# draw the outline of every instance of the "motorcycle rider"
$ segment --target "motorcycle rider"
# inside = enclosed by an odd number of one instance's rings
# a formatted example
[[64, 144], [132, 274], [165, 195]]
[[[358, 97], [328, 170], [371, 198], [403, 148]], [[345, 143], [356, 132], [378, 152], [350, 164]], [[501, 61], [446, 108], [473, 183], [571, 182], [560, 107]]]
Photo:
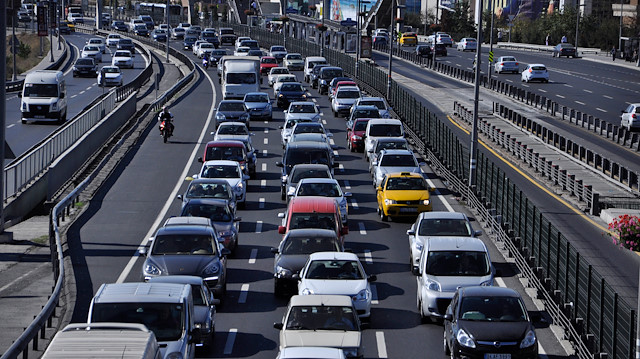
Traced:
[[205, 55], [203, 57], [202, 62], [202, 66], [206, 69], [204, 70], [208, 69], [209, 65], [209, 59], [207, 57], [206, 52]]
[[162, 134], [162, 128], [164, 122], [164, 126], [169, 126], [169, 134], [172, 135], [174, 128], [173, 121], [173, 117], [174, 117], [170, 112], [168, 107], [164, 106], [162, 110], [158, 116], [158, 120], [160, 123], [159, 128], [161, 132], [161, 136]]

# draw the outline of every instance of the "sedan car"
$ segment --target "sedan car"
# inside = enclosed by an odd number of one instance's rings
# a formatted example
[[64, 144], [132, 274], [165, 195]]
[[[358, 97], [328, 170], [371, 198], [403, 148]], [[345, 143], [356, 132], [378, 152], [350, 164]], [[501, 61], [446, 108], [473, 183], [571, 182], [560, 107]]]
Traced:
[[287, 108], [291, 102], [301, 101], [305, 101], [309, 98], [306, 90], [301, 83], [297, 82], [289, 82], [283, 84], [280, 88], [278, 92], [276, 92], [277, 106], [280, 108]]
[[212, 66], [213, 65], [217, 65], [219, 60], [224, 56], [228, 55], [228, 51], [225, 49], [215, 49], [211, 52], [209, 60]]
[[215, 46], [210, 43], [206, 42], [201, 44], [198, 47], [196, 55], [199, 58], [210, 58], [210, 57], [212, 53], [214, 49], [215, 51]]
[[510, 288], [486, 286], [462, 287], [457, 290], [445, 314], [444, 329], [444, 349], [445, 355], [453, 357], [486, 358], [514, 358], [531, 359], [538, 358], [538, 342], [533, 323], [529, 316], [524, 302], [519, 293]]
[[400, 46], [413, 46], [417, 45], [417, 37], [416, 33], [410, 32], [406, 32], [408, 33], [403, 33], [400, 37], [399, 42]]
[[323, 164], [312, 164], [302, 163], [293, 166], [289, 174], [281, 179], [281, 199], [283, 200], [287, 199], [287, 195], [291, 192], [291, 196], [295, 193], [298, 183], [304, 179], [309, 178], [332, 179], [333, 176], [328, 166]]
[[575, 58], [577, 56], [576, 49], [572, 44], [566, 43], [560, 43], [555, 46], [552, 51], [552, 56], [555, 57], [561, 57], [563, 56]]
[[216, 122], [216, 128], [223, 122], [229, 121], [244, 122], [249, 128], [249, 120], [250, 116], [245, 105], [243, 100], [222, 100], [218, 105], [215, 116]]
[[365, 271], [356, 254], [347, 252], [317, 252], [310, 255], [308, 260], [299, 275], [298, 295], [346, 295], [350, 297], [360, 318], [369, 318], [370, 314], [372, 294], [369, 283], [376, 280], [376, 275], [368, 276]]
[[519, 64], [515, 57], [511, 56], [500, 56], [494, 65], [494, 69], [496, 73], [511, 72], [516, 73], [520, 72], [519, 69]]
[[118, 50], [113, 54], [112, 59], [112, 66], [116, 66], [120, 68], [134, 68], [134, 63], [132, 55], [130, 51], [126, 50]]
[[97, 82], [99, 86], [123, 86], [123, 79], [121, 71], [119, 67], [115, 66], [105, 66], [100, 69], [97, 78]]
[[271, 248], [271, 252], [275, 254], [274, 261], [274, 294], [277, 296], [283, 295], [291, 289], [295, 288], [297, 293], [297, 280], [293, 278], [293, 274], [298, 274], [308, 260], [310, 254], [317, 252], [329, 252], [331, 251], [340, 252], [344, 251], [342, 244], [335, 231], [324, 229], [291, 229], [284, 237], [277, 248]]
[[368, 150], [365, 154], [366, 161], [369, 162], [369, 169], [370, 173], [374, 174], [375, 167], [373, 164], [377, 165], [379, 156], [383, 150], [388, 149], [409, 149], [408, 143], [406, 139], [402, 137], [382, 137], [375, 140], [374, 141], [370, 150]]
[[351, 110], [351, 106], [354, 104], [357, 99], [361, 97], [361, 93], [360, 89], [356, 86], [346, 86], [338, 88], [336, 92], [335, 96], [333, 96], [331, 103], [333, 115], [337, 117], [341, 115], [345, 116], [349, 114]]
[[476, 39], [472, 38], [462, 38], [457, 44], [457, 51], [464, 51], [462, 52], [469, 51], [476, 51], [477, 47], [477, 43]]
[[82, 50], [81, 53], [81, 58], [93, 58], [97, 63], [102, 62], [102, 52], [98, 46], [90, 45], [85, 45]]
[[636, 130], [640, 129], [640, 103], [635, 103], [629, 105], [626, 110], [622, 111], [621, 120], [621, 127], [625, 127], [629, 131]]
[[272, 87], [278, 75], [286, 74], [290, 74], [290, 71], [285, 67], [274, 67], [272, 68], [271, 68], [267, 77], [267, 82], [270, 87]]
[[104, 39], [102, 38], [90, 38], [87, 43], [87, 45], [93, 46], [97, 46], [100, 50], [102, 54], [105, 54], [106, 50], [106, 44]]
[[262, 56], [260, 60], [260, 73], [264, 75], [268, 74], [272, 68], [278, 67], [278, 62], [276, 58], [271, 56]]
[[343, 192], [337, 180], [332, 178], [303, 178], [298, 183], [294, 190], [287, 194], [292, 197], [315, 196], [334, 198], [340, 207], [341, 220], [345, 226], [348, 224], [348, 204], [347, 199], [353, 195], [349, 192]]
[[426, 181], [421, 174], [406, 172], [399, 172], [397, 173], [390, 173], [385, 176], [376, 191], [377, 203], [377, 211], [382, 221], [386, 221], [392, 217], [398, 217], [415, 216], [422, 212], [433, 210], [429, 192], [433, 189], [428, 186]]
[[298, 82], [297, 79], [296, 75], [292, 74], [282, 74], [275, 77], [273, 84], [272, 86], [275, 94], [279, 90], [283, 83], [290, 82]]
[[284, 150], [287, 144], [291, 137], [293, 128], [297, 123], [302, 122], [312, 122], [312, 120], [307, 118], [293, 118], [285, 120], [285, 125], [279, 127], [281, 130], [281, 143]]
[[122, 37], [118, 34], [109, 34], [106, 39], [106, 43], [108, 47], [117, 46], [118, 44], [118, 43]]
[[149, 30], [146, 25], [141, 24], [139, 25], [135, 25], [133, 29], [133, 33], [136, 35], [143, 37], [148, 37], [149, 35]]
[[383, 180], [387, 174], [398, 172], [408, 172], [418, 174], [422, 174], [421, 166], [426, 165], [423, 163], [418, 163], [413, 152], [411, 150], [391, 149], [383, 149], [379, 155], [378, 162], [377, 164], [372, 164], [375, 168], [373, 172], [373, 179], [374, 187], [377, 188], [381, 185]]
[[162, 42], [166, 42], [167, 40], [167, 31], [162, 29], [156, 29], [151, 32], [151, 38], [155, 41]]
[[521, 75], [521, 81], [523, 82], [538, 81], [547, 83], [549, 80], [549, 74], [547, 69], [544, 64], [529, 64], [526, 68]]
[[177, 195], [177, 199], [182, 201], [182, 207], [191, 200], [205, 198], [226, 200], [235, 214], [236, 208], [236, 197], [230, 184], [225, 179], [200, 178], [191, 180], [188, 187], [183, 195]]
[[269, 56], [275, 57], [279, 62], [281, 62], [287, 54], [288, 52], [284, 46], [276, 45], [272, 46], [271, 45], [269, 52]]
[[238, 162], [227, 160], [213, 160], [204, 162], [199, 173], [192, 176], [192, 178], [214, 178], [225, 179], [232, 187], [236, 196], [238, 206], [242, 208], [245, 206], [246, 197], [247, 183], [250, 177], [244, 174]]
[[290, 102], [288, 109], [284, 111], [285, 115], [285, 124], [290, 120], [301, 120], [299, 119], [309, 120], [315, 122], [319, 122], [321, 117], [321, 113], [319, 108], [314, 102], [308, 101], [301, 102]]
[[252, 92], [246, 94], [243, 100], [246, 108], [249, 113], [250, 120], [273, 120], [271, 101], [268, 94], [264, 92]]
[[391, 113], [392, 108], [390, 107], [385, 99], [381, 97], [362, 97], [357, 99], [353, 106], [368, 105], [373, 105], [377, 107], [379, 112], [380, 118], [392, 118]]
[[191, 50], [197, 39], [195, 36], [185, 36], [183, 42], [183, 49], [186, 50]]
[[118, 41], [117, 46], [117, 50], [126, 50], [130, 51], [133, 56], [135, 56], [135, 46], [132, 40], [128, 38], [123, 38]]
[[237, 223], [241, 221], [241, 217], [236, 217], [234, 212], [230, 207], [227, 201], [223, 199], [203, 198], [194, 198], [184, 204], [180, 216], [202, 217], [209, 218], [213, 224], [218, 236], [218, 241], [227, 249], [233, 253], [237, 250], [238, 244], [238, 227]]
[[347, 124], [352, 123], [356, 120], [360, 118], [369, 118], [367, 119], [381, 118], [379, 111], [377, 107], [373, 105], [357, 105], [353, 104], [351, 108], [350, 112], [347, 118]]
[[295, 70], [301, 71], [304, 67], [304, 61], [302, 55], [298, 53], [289, 53], [284, 57], [283, 61], [282, 66], [287, 68], [292, 71]]
[[98, 76], [98, 69], [95, 60], [91, 58], [80, 58], [76, 60], [76, 61], [73, 67], [73, 77], [81, 76], [96, 77]]
[[110, 26], [112, 30], [115, 30], [124, 32], [128, 32], [128, 28], [124, 21], [112, 21], [111, 26]]
[[[352, 78], [342, 76], [338, 77], [335, 77], [329, 82], [328, 93], [330, 99], [334, 94], [338, 85], [338, 83], [342, 83], [339, 85], [345, 85], [350, 83], [351, 81], [350, 85], [355, 86], [358, 84], [354, 82]], [[343, 83], [340, 82], [345, 82]]]
[[171, 35], [173, 39], [184, 39], [186, 31], [186, 29], [180, 27], [176, 27], [171, 30]]
[[251, 51], [251, 48], [244, 46], [240, 46], [242, 47], [238, 47], [234, 52], [234, 56], [248, 56], [249, 51]]

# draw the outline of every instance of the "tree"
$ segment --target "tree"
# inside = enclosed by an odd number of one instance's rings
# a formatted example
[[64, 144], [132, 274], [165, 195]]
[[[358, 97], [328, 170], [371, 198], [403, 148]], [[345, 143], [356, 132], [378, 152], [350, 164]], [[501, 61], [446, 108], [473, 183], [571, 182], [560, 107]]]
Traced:
[[469, 17], [470, 11], [470, 5], [468, 1], [463, 1], [459, 2], [456, 2], [454, 7], [453, 12], [447, 11], [443, 11], [442, 16], [442, 28], [454, 38], [458, 38], [467, 37], [475, 33], [475, 26], [472, 18]]

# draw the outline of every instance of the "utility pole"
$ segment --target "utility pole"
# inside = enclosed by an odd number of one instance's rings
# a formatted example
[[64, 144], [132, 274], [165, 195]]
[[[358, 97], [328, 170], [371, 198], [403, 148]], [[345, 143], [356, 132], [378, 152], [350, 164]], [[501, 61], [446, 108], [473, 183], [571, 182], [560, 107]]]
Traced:
[[477, 153], [478, 139], [478, 118], [479, 96], [480, 77], [481, 59], [482, 35], [482, 19], [481, 12], [483, 8], [483, 0], [478, 0], [479, 3], [475, 10], [480, 12], [480, 16], [478, 22], [477, 38], [476, 61], [475, 71], [474, 94], [473, 129], [472, 127], [470, 150], [470, 161], [469, 186], [473, 192], [476, 184], [475, 176], [476, 172]]
[[16, 2], [11, 2], [12, 6], [12, 38], [11, 42], [12, 50], [12, 81], [16, 81], [17, 79], [16, 68], [16, 57], [17, 53], [16, 48], [16, 44], [17, 40], [15, 32], [16, 12], [14, 7], [15, 3]]
[[[49, 28], [50, 46], [50, 62], [54, 62], [53, 47], [53, 38], [54, 24], [49, 24]], [[55, 7], [54, 7], [52, 2], [49, 2], [48, 6], [49, 14], [49, 20], [53, 22], [54, 20], [55, 22]]]
[[494, 21], [494, 17], [495, 19], [494, 10], [494, 5], [491, 0], [489, 0], [489, 5], [491, 12], [491, 16], [490, 37], [490, 58], [488, 62], [488, 78], [490, 79], [492, 75], [493, 53], [493, 43]]
[[396, 35], [395, 28], [395, 21], [397, 0], [391, 0], [392, 2], [391, 20], [390, 43], [389, 50], [388, 71], [387, 94], [387, 98], [390, 102], [392, 97], [391, 95], [392, 75], [392, 69], [393, 49], [394, 39]]
[[[6, 101], [0, 101], [0, 165], [1, 169], [0, 178], [0, 238], [2, 242], [11, 242], [13, 238], [10, 232], [5, 232], [4, 209], [4, 184], [5, 140], [6, 118]], [[0, 16], [0, 38], [6, 39], [6, 16]], [[6, 64], [6, 41], [0, 41], [0, 63]], [[0, 1], [0, 14], [6, 14], [6, 1]], [[0, 86], [0, 99], [6, 99], [6, 86]], [[0, 78], [6, 79], [6, 66], [0, 66]]]
[[166, 41], [166, 63], [170, 63], [169, 54], [169, 47], [170, 41], [169, 43], [170, 33], [170, 15], [169, 17], [170, 11], [170, 0], [166, 0], [166, 6], [165, 10], [166, 14], [167, 32]]

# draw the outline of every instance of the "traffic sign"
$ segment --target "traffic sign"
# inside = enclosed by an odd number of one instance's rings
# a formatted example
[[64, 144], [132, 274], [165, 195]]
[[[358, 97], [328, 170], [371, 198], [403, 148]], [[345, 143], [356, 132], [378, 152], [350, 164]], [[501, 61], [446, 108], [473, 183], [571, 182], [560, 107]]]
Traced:
[[492, 63], [494, 58], [493, 55], [494, 55], [493, 51], [490, 51], [489, 54], [489, 62]]
[[347, 20], [342, 20], [340, 23], [341, 26], [351, 27], [352, 26], [356, 26], [357, 24], [358, 23], [350, 18], [345, 19]]

